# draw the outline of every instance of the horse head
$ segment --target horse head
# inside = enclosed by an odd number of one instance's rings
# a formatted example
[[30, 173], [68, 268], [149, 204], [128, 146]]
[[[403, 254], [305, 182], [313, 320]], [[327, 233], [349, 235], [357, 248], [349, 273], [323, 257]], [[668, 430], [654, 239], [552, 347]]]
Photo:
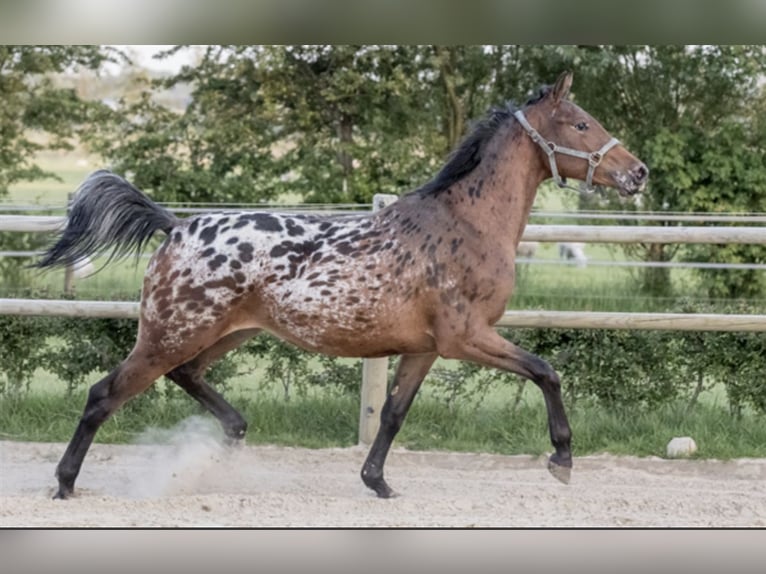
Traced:
[[573, 102], [567, 98], [572, 82], [572, 74], [566, 71], [558, 79], [554, 86], [543, 90], [540, 98], [514, 114], [527, 133], [540, 147], [550, 168], [551, 175], [561, 187], [565, 187], [565, 178], [584, 180], [588, 188], [595, 184], [617, 188], [621, 195], [628, 196], [643, 190], [647, 182], [649, 171], [645, 164], [635, 157], [594, 118]]

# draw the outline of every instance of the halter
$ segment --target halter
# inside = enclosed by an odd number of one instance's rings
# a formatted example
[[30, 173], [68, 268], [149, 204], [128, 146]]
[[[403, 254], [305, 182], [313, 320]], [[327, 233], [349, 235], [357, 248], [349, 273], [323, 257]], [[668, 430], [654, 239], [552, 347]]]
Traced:
[[531, 139], [541, 147], [548, 157], [552, 176], [560, 188], [567, 188], [581, 191], [566, 184], [564, 179], [559, 174], [557, 167], [555, 156], [557, 152], [562, 154], [584, 159], [588, 161], [589, 166], [586, 179], [586, 191], [593, 190], [592, 179], [595, 169], [601, 162], [606, 153], [616, 145], [620, 143], [619, 140], [613, 137], [597, 151], [591, 152], [590, 153], [560, 146], [550, 141], [545, 140], [529, 123], [521, 110], [516, 110], [514, 115]]

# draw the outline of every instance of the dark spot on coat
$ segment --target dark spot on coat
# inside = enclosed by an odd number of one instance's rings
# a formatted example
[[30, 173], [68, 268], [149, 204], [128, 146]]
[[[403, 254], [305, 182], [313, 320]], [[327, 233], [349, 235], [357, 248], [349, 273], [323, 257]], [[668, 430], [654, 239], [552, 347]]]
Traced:
[[161, 313], [160, 312], [159, 319], [164, 321], [168, 319], [173, 315], [174, 311], [172, 308], [168, 308]]
[[188, 230], [190, 236], [194, 235], [196, 232], [197, 228], [199, 224], [199, 220], [195, 219], [191, 224]]
[[215, 289], [219, 288], [224, 287], [231, 290], [234, 290], [236, 286], [234, 278], [228, 276], [217, 280], [208, 281], [204, 283], [205, 288]]
[[181, 241], [182, 237], [182, 235], [180, 231], [176, 231], [173, 235], [173, 241], [177, 243], [178, 243]]
[[347, 255], [356, 251], [356, 248], [347, 241], [343, 241], [345, 242], [338, 243], [335, 248], [339, 254], [343, 255]]
[[270, 252], [270, 256], [273, 258], [277, 258], [282, 257], [288, 252], [288, 248], [285, 245], [281, 244], [273, 247]]
[[216, 251], [214, 247], [210, 247], [206, 249], [201, 253], [201, 257], [208, 257], [212, 255], [217, 252]]
[[205, 244], [209, 244], [213, 242], [217, 235], [218, 229], [217, 225], [211, 225], [204, 228], [200, 233], [200, 238]]
[[256, 213], [252, 214], [256, 229], [269, 232], [279, 232], [283, 230], [283, 228], [279, 220], [272, 215], [265, 213]]
[[231, 261], [230, 259], [229, 265], [231, 269], [237, 270], [242, 268], [242, 263], [236, 259], [232, 259]]
[[225, 254], [217, 254], [216, 257], [209, 261], [208, 264], [209, 268], [213, 271], [219, 268], [222, 264], [226, 262], [228, 258]]
[[252, 244], [245, 242], [241, 242], [237, 247], [239, 251], [239, 258], [241, 261], [246, 263], [252, 261], [253, 257], [253, 248]]
[[189, 299], [197, 301], [202, 301], [205, 297], [205, 288], [202, 286], [193, 287], [192, 282], [179, 286], [177, 300], [184, 300]]
[[293, 219], [287, 219], [285, 223], [287, 228], [288, 235], [291, 237], [300, 236], [305, 233], [305, 229], [301, 226], [297, 225]]
[[240, 239], [236, 236], [233, 236], [226, 241], [226, 244], [230, 244], [229, 245], [237, 243], [239, 240]]

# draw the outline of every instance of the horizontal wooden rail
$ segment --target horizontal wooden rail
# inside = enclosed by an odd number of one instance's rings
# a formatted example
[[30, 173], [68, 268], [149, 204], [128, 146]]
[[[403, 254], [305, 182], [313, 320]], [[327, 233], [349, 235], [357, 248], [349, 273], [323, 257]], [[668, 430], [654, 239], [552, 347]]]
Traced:
[[507, 311], [495, 325], [499, 327], [564, 328], [591, 329], [678, 330], [685, 331], [766, 331], [766, 315], [741, 315], [685, 313], [635, 313], [601, 312], [545, 311]]
[[[581, 225], [541, 225], [531, 224], [526, 227], [522, 240], [527, 241], [554, 242], [614, 243], [686, 243], [715, 244], [766, 244], [766, 227], [723, 227], [679, 226], [666, 227], [656, 226], [615, 226]], [[0, 215], [0, 231], [41, 232], [58, 230], [65, 219], [59, 216], [36, 216]]]
[[2, 298], [0, 302], [0, 314], [31, 316], [35, 315], [50, 316], [96, 318], [123, 318], [138, 319], [139, 302], [86, 301], [72, 300], [53, 300]]
[[766, 227], [716, 227], [682, 226], [665, 227], [655, 226], [592, 226], [586, 225], [530, 225], [526, 227], [523, 237], [523, 241], [558, 242], [610, 243], [688, 243], [703, 244], [766, 244]]
[[[716, 314], [585, 312], [561, 311], [521, 311], [507, 311], [497, 323], [497, 327], [610, 329], [713, 331], [766, 331], [766, 315], [736, 315]], [[74, 317], [121, 318], [138, 318], [139, 302], [80, 301], [72, 300], [0, 299], [0, 314], [15, 315], [40, 315]]]
[[63, 223], [65, 218], [62, 216], [37, 216], [15, 215], [0, 215], [0, 231], [17, 232], [40, 232], [55, 231], [59, 229]]

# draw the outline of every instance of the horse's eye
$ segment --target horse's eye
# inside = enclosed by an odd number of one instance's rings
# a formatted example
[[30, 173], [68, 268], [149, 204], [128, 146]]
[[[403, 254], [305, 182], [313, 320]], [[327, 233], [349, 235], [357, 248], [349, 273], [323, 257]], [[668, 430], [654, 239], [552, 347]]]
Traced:
[[579, 131], [586, 131], [589, 127], [587, 123], [585, 122], [580, 122], [574, 125], [574, 127]]

